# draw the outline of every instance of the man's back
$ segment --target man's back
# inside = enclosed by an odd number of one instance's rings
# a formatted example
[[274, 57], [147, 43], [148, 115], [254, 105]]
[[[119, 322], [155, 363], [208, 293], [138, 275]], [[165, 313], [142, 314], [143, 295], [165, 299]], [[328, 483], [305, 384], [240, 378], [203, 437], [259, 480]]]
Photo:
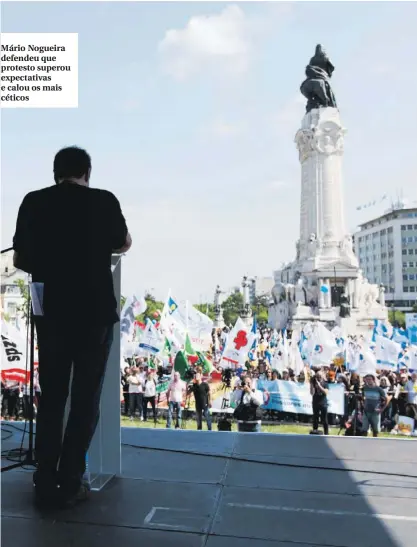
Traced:
[[21, 205], [14, 242], [15, 251], [27, 258], [28, 268], [35, 281], [45, 282], [44, 297], [44, 317], [84, 320], [97, 324], [109, 324], [118, 320], [111, 271], [111, 259], [112, 251], [123, 246], [127, 233], [127, 228], [117, 200], [112, 193], [102, 190], [94, 189], [69, 182], [62, 183], [28, 194]]

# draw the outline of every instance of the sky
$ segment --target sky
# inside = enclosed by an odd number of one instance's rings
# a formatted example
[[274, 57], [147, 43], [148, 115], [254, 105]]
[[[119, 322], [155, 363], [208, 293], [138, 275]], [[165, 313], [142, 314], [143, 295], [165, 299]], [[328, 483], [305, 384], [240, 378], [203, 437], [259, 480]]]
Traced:
[[11, 245], [18, 208], [26, 192], [52, 184], [53, 155], [62, 147], [75, 144], [90, 151], [93, 167], [91, 185], [111, 190], [119, 197], [134, 243], [123, 262], [123, 294], [138, 294], [147, 289], [163, 300], [169, 288], [176, 297], [197, 303], [213, 300], [216, 284], [225, 289], [240, 283], [243, 275], [267, 276], [294, 257], [299, 230], [300, 166], [294, 140], [306, 107], [299, 91], [305, 68], [317, 43], [322, 43], [336, 68], [331, 82], [347, 132], [343, 164], [345, 211], [349, 230], [383, 212], [388, 201], [358, 212], [356, 207], [386, 194], [394, 201], [399, 194], [413, 202], [416, 198], [417, 164], [414, 157], [417, 149], [417, 72], [415, 68], [417, 4], [413, 2], [270, 2], [229, 3], [213, 2], [127, 3], [119, 2], [1, 2], [1, 32], [77, 32], [79, 36], [79, 109], [6, 109], [1, 111], [1, 166], [2, 248]]

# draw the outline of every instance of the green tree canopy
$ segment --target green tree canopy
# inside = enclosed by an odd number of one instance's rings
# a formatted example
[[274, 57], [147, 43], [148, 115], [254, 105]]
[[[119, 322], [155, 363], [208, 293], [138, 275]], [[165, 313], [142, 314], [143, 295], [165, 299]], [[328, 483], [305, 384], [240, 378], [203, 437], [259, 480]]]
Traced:
[[[164, 306], [164, 302], [157, 301], [153, 295], [148, 292], [145, 296], [145, 300], [147, 304], [147, 308], [144, 313], [136, 317], [136, 320], [146, 324], [147, 319], [152, 320], [156, 320], [158, 323], [160, 319], [160, 314], [161, 314]], [[155, 316], [156, 312], [159, 312], [156, 317]]]
[[390, 310], [388, 314], [388, 317], [389, 321], [393, 326], [397, 326], [401, 328], [405, 328], [405, 315], [403, 312], [395, 310]]
[[244, 304], [243, 295], [239, 292], [233, 292], [230, 296], [225, 299], [222, 305], [222, 309], [224, 321], [227, 326], [234, 325], [238, 317], [241, 313]]

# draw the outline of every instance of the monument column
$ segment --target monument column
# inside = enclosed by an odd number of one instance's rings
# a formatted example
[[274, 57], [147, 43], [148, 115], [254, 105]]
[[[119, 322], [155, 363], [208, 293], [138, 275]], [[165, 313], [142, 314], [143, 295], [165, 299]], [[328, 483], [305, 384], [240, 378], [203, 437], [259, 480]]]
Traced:
[[324, 308], [325, 306], [325, 295], [321, 288], [324, 283], [323, 284], [323, 279], [319, 279], [319, 289], [320, 287], [319, 296], [319, 308]]
[[317, 251], [326, 259], [334, 260], [339, 258], [346, 233], [344, 219], [342, 183], [342, 166], [343, 144], [345, 130], [342, 126], [338, 109], [333, 107], [311, 109], [304, 117], [301, 128], [297, 133], [295, 139], [298, 149], [302, 172], [300, 223], [300, 248], [307, 248], [313, 233], [322, 245], [317, 246]]

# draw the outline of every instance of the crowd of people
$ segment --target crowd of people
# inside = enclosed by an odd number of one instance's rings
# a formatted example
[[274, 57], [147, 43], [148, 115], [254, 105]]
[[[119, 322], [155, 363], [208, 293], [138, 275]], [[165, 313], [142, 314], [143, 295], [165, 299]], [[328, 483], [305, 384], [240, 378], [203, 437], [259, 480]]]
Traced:
[[[329, 426], [336, 426], [347, 435], [363, 435], [370, 429], [375, 437], [380, 431], [396, 433], [398, 429], [398, 416], [406, 416], [413, 419], [417, 429], [417, 372], [410, 372], [404, 367], [395, 372], [381, 370], [363, 377], [346, 369], [344, 365], [333, 363], [318, 368], [306, 366], [298, 375], [291, 368], [275, 369], [271, 363], [271, 357], [279, 341], [274, 330], [262, 327], [259, 331], [259, 341], [255, 350], [249, 355], [245, 365], [233, 371], [227, 387], [232, 394], [231, 399], [239, 404], [242, 390], [249, 385], [252, 392], [257, 391], [257, 381], [279, 380], [309, 385], [312, 399], [313, 414], [299, 414], [261, 408], [263, 401], [259, 401], [257, 425], [262, 421], [278, 424], [296, 424], [311, 425], [313, 433], [319, 432], [320, 423], [325, 434], [329, 434]], [[181, 428], [184, 414], [195, 417], [199, 430], [205, 421], [208, 429], [212, 429], [210, 380], [203, 373], [201, 368], [190, 365], [191, 373], [186, 381], [182, 380], [179, 373], [172, 370], [173, 360], [161, 361], [151, 356], [126, 359], [121, 375], [122, 414], [132, 421], [136, 419], [146, 422], [150, 416], [153, 421], [163, 415], [167, 427]], [[28, 384], [7, 380], [1, 382], [1, 419], [16, 420], [30, 418]], [[214, 371], [223, 376], [225, 372], [221, 365], [221, 352], [227, 338], [228, 328], [214, 330], [212, 344], [208, 354], [211, 358]], [[330, 387], [335, 383], [343, 385], [345, 397], [344, 415], [336, 415], [328, 412], [327, 394]], [[38, 375], [36, 370], [33, 391], [35, 414], [41, 396]], [[166, 410], [158, 409], [162, 392], [166, 401]], [[194, 395], [195, 409], [189, 410], [189, 396]]]
[[[396, 433], [398, 428], [398, 416], [406, 416], [412, 418], [417, 428], [417, 373], [401, 368], [397, 372], [379, 370], [374, 374], [370, 373], [363, 377], [356, 373], [346, 370], [346, 366], [330, 362], [328, 366], [314, 367], [305, 366], [304, 370], [296, 374], [291, 368], [276, 370], [271, 363], [271, 357], [279, 341], [275, 331], [266, 327], [259, 330], [259, 341], [255, 350], [250, 354], [244, 366], [234, 371], [229, 386], [232, 393], [236, 392], [248, 381], [251, 385], [252, 392], [256, 391], [257, 380], [280, 380], [309, 385], [312, 399], [313, 415], [299, 414], [274, 410], [261, 409], [257, 422], [263, 421], [312, 425], [312, 432], [317, 434], [321, 422], [324, 434], [328, 434], [330, 426], [336, 426], [347, 435], [364, 435], [370, 429], [375, 437], [380, 431]], [[145, 420], [149, 403], [148, 397], [145, 393], [150, 377], [159, 382], [151, 366], [157, 367], [158, 363], [148, 362], [147, 358], [140, 357], [131, 361], [132, 367], [126, 367], [122, 376], [122, 385], [124, 401], [123, 412], [133, 420], [136, 414], [140, 420]], [[181, 389], [175, 388], [175, 397], [171, 396], [171, 382], [168, 392], [167, 428], [172, 426], [174, 411], [177, 416], [176, 427], [180, 427], [182, 413], [187, 407], [187, 394], [193, 391], [196, 380], [193, 376], [187, 385], [183, 381]], [[345, 397], [344, 415], [336, 415], [328, 412], [327, 394], [330, 386], [335, 383], [343, 385]], [[213, 342], [210, 349], [214, 370], [223, 375], [224, 371], [220, 365], [222, 348], [226, 340], [228, 328], [213, 330]], [[202, 425], [202, 417], [206, 418], [210, 430], [212, 426], [208, 400], [197, 406], [196, 416], [199, 430]], [[210, 381], [205, 382], [200, 368], [194, 371], [210, 390]], [[169, 376], [172, 371], [172, 363], [164, 363], [166, 367], [165, 371]], [[177, 373], [174, 382], [182, 382]], [[207, 403], [207, 409], [203, 406]]]

